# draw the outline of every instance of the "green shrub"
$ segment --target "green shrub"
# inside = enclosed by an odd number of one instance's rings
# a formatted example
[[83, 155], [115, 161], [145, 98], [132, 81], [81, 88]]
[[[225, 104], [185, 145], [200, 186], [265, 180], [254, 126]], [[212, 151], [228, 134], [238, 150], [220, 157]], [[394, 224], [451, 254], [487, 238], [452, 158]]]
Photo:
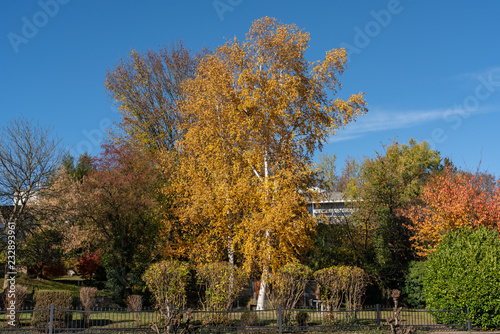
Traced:
[[189, 277], [189, 268], [187, 263], [174, 260], [167, 260], [150, 265], [149, 267], [143, 275], [142, 278], [148, 288], [152, 293], [155, 299], [157, 308], [174, 306], [172, 307], [179, 309], [185, 307], [186, 297], [186, 287]]
[[54, 304], [54, 309], [63, 309], [54, 312], [54, 319], [53, 323], [56, 328], [69, 328], [72, 320], [72, 312], [66, 310], [71, 310], [73, 299], [70, 292], [66, 291], [48, 291], [39, 290], [34, 293], [35, 310], [44, 310], [42, 311], [37, 311], [33, 312], [32, 321], [32, 325], [35, 327], [45, 327], [49, 321], [51, 304]]
[[405, 279], [405, 284], [402, 290], [403, 293], [406, 297], [406, 303], [408, 307], [415, 308], [425, 308], [426, 305], [425, 300], [425, 296], [423, 288], [423, 284], [425, 275], [425, 261], [412, 261], [409, 265], [409, 270], [408, 274]]
[[[442, 239], [435, 253], [430, 256], [427, 262], [424, 283], [424, 290], [428, 308], [437, 310], [450, 309], [461, 309], [467, 307], [472, 325], [487, 328], [500, 328], [500, 241], [498, 231], [481, 227], [476, 231], [469, 229], [462, 229], [451, 232]], [[445, 313], [436, 313], [436, 320], [442, 323], [464, 321], [463, 316], [458, 315], [452, 316]]]
[[304, 311], [299, 311], [298, 313], [297, 311], [295, 318], [299, 326], [304, 326], [306, 325], [308, 320], [309, 320], [309, 313]]
[[160, 313], [160, 317], [159, 325], [163, 327], [168, 326], [173, 322], [178, 314], [175, 310], [181, 309], [185, 306], [186, 300], [186, 288], [189, 277], [189, 268], [188, 264], [175, 260], [166, 260], [150, 265], [143, 275], [142, 278], [148, 288], [154, 297], [156, 302], [156, 307]]
[[202, 302], [205, 310], [216, 311], [230, 310], [231, 306], [237, 298], [239, 294], [247, 283], [247, 276], [245, 272], [239, 268], [226, 262], [217, 262], [213, 263], [208, 263], [197, 267], [197, 283], [204, 291], [203, 299]]
[[278, 308], [279, 305], [286, 309], [293, 309], [302, 295], [306, 285], [309, 280], [312, 273], [310, 268], [302, 264], [291, 262], [283, 266], [272, 272], [268, 280], [268, 296], [271, 308]]
[[315, 272], [314, 277], [321, 288], [321, 299], [326, 307], [331, 310], [338, 310], [343, 303], [348, 311], [354, 311], [361, 306], [362, 301], [362, 297], [368, 284], [368, 276], [364, 270], [355, 266], [334, 266], [322, 269]]

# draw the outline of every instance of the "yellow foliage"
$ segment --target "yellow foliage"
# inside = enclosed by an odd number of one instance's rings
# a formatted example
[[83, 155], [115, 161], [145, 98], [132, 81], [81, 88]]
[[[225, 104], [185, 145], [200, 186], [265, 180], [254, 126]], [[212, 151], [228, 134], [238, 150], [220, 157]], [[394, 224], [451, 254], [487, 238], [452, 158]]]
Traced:
[[362, 92], [345, 100], [329, 97], [340, 89], [339, 77], [345, 68], [346, 54], [343, 49], [329, 51], [323, 61], [312, 63], [305, 60], [305, 51], [309, 42], [309, 34], [292, 25], [283, 24], [274, 19], [267, 17], [254, 22], [244, 42], [233, 39], [199, 61], [196, 74], [183, 85], [184, 98], [181, 104], [181, 114], [183, 138], [178, 144], [180, 154], [178, 176], [173, 185], [178, 194], [177, 211], [184, 237], [178, 248], [187, 256], [198, 261], [216, 261], [233, 255], [249, 270], [257, 267], [266, 271], [298, 260], [311, 245], [315, 222], [306, 209], [304, 192], [311, 184], [311, 158], [333, 132], [367, 110]]

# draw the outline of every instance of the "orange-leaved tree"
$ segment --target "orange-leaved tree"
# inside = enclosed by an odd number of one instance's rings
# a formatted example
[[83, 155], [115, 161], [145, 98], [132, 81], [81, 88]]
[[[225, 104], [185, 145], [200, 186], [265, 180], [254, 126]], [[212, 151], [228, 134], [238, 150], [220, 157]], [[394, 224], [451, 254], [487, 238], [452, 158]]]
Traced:
[[194, 124], [181, 142], [182, 152], [178, 158], [179, 163], [177, 173], [171, 183], [165, 187], [165, 192], [176, 193], [176, 200], [173, 215], [166, 221], [165, 228], [172, 234], [176, 234], [178, 238], [171, 238], [171, 242], [164, 245], [165, 256], [186, 257], [200, 264], [222, 261], [227, 259], [230, 264], [235, 264], [235, 238], [244, 233], [241, 229], [243, 219], [252, 206], [254, 196], [251, 181], [251, 175], [247, 167], [241, 164], [224, 141], [225, 135], [217, 125], [210, 127], [213, 123], [209, 118], [203, 121], [204, 129], [199, 128], [200, 124]]
[[[310, 245], [314, 222], [306, 210], [304, 192], [310, 185], [312, 156], [336, 130], [366, 111], [366, 104], [362, 93], [352, 95], [346, 100], [333, 97], [340, 88], [339, 78], [345, 69], [346, 53], [344, 49], [329, 50], [323, 61], [309, 62], [304, 58], [310, 35], [293, 25], [282, 24], [275, 19], [267, 17], [254, 22], [244, 42], [234, 39], [200, 61], [195, 78], [186, 81], [182, 118], [185, 128], [185, 136], [179, 151], [188, 156], [185, 161], [189, 165], [181, 167], [187, 180], [183, 189], [189, 194], [184, 211], [196, 210], [197, 219], [205, 230], [215, 227], [224, 230], [223, 234], [232, 233], [246, 267], [258, 266], [263, 273], [257, 308], [263, 308], [268, 272], [288, 262], [297, 261]], [[205, 201], [193, 199], [201, 188]], [[198, 210], [201, 204], [211, 206], [210, 210]]]
[[451, 167], [447, 167], [441, 172], [436, 172], [425, 185], [422, 192], [423, 205], [413, 206], [404, 214], [412, 220], [414, 225], [408, 227], [414, 230], [413, 244], [420, 256], [425, 256], [431, 253], [445, 234], [450, 231], [465, 227], [474, 228], [481, 226], [500, 228], [500, 189], [488, 174], [457, 171]]

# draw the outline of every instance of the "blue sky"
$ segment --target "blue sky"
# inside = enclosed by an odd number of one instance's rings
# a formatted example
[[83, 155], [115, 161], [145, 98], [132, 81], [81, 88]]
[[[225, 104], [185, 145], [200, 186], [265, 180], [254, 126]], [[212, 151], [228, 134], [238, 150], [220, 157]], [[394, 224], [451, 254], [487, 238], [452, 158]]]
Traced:
[[0, 120], [2, 124], [20, 114], [53, 126], [73, 154], [99, 153], [99, 142], [111, 124], [119, 120], [119, 115], [107, 95], [103, 84], [107, 69], [112, 67], [132, 50], [154, 49], [181, 38], [193, 51], [205, 46], [213, 48], [235, 36], [243, 40], [253, 20], [266, 16], [274, 17], [285, 23], [293, 23], [311, 34], [311, 40], [307, 58], [312, 61], [323, 58], [327, 50], [344, 46], [348, 50], [350, 60], [343, 78], [342, 98], [362, 90], [366, 95], [369, 112], [331, 138], [321, 153], [336, 154], [340, 166], [348, 155], [355, 157], [372, 156], [393, 138], [405, 144], [412, 137], [419, 141], [428, 140], [433, 147], [462, 167], [475, 170], [481, 160], [481, 169], [500, 176], [500, 156], [497, 148], [500, 141], [500, 45], [499, 1], [453, 1], [395, 0], [337, 1], [251, 0], [115, 1], [42, 0], [38, 1], [3, 1], [0, 16]]

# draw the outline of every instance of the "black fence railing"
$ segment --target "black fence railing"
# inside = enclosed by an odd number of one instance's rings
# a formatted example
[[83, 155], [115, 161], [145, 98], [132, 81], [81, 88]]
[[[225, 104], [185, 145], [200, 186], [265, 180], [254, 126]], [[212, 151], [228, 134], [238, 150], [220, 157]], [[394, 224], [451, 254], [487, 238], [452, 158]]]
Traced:
[[[356, 331], [377, 328], [388, 329], [386, 318], [393, 315], [393, 309], [377, 305], [356, 310], [345, 310], [327, 311], [320, 308], [308, 309], [293, 309], [249, 310], [245, 309], [226, 311], [177, 310], [172, 313], [172, 320], [169, 324], [171, 333], [202, 333], [277, 332], [281, 333], [288, 332]], [[140, 311], [132, 311], [125, 309], [95, 309], [91, 311], [68, 309], [59, 309], [53, 306], [49, 309], [36, 309], [18, 310], [13, 314], [8, 311], [0, 311], [0, 333], [148, 333], [157, 333], [154, 323], [162, 334], [166, 325], [159, 311], [151, 309], [144, 309]], [[403, 309], [400, 313], [402, 326], [412, 326], [420, 330], [471, 330], [466, 310], [449, 310]]]

